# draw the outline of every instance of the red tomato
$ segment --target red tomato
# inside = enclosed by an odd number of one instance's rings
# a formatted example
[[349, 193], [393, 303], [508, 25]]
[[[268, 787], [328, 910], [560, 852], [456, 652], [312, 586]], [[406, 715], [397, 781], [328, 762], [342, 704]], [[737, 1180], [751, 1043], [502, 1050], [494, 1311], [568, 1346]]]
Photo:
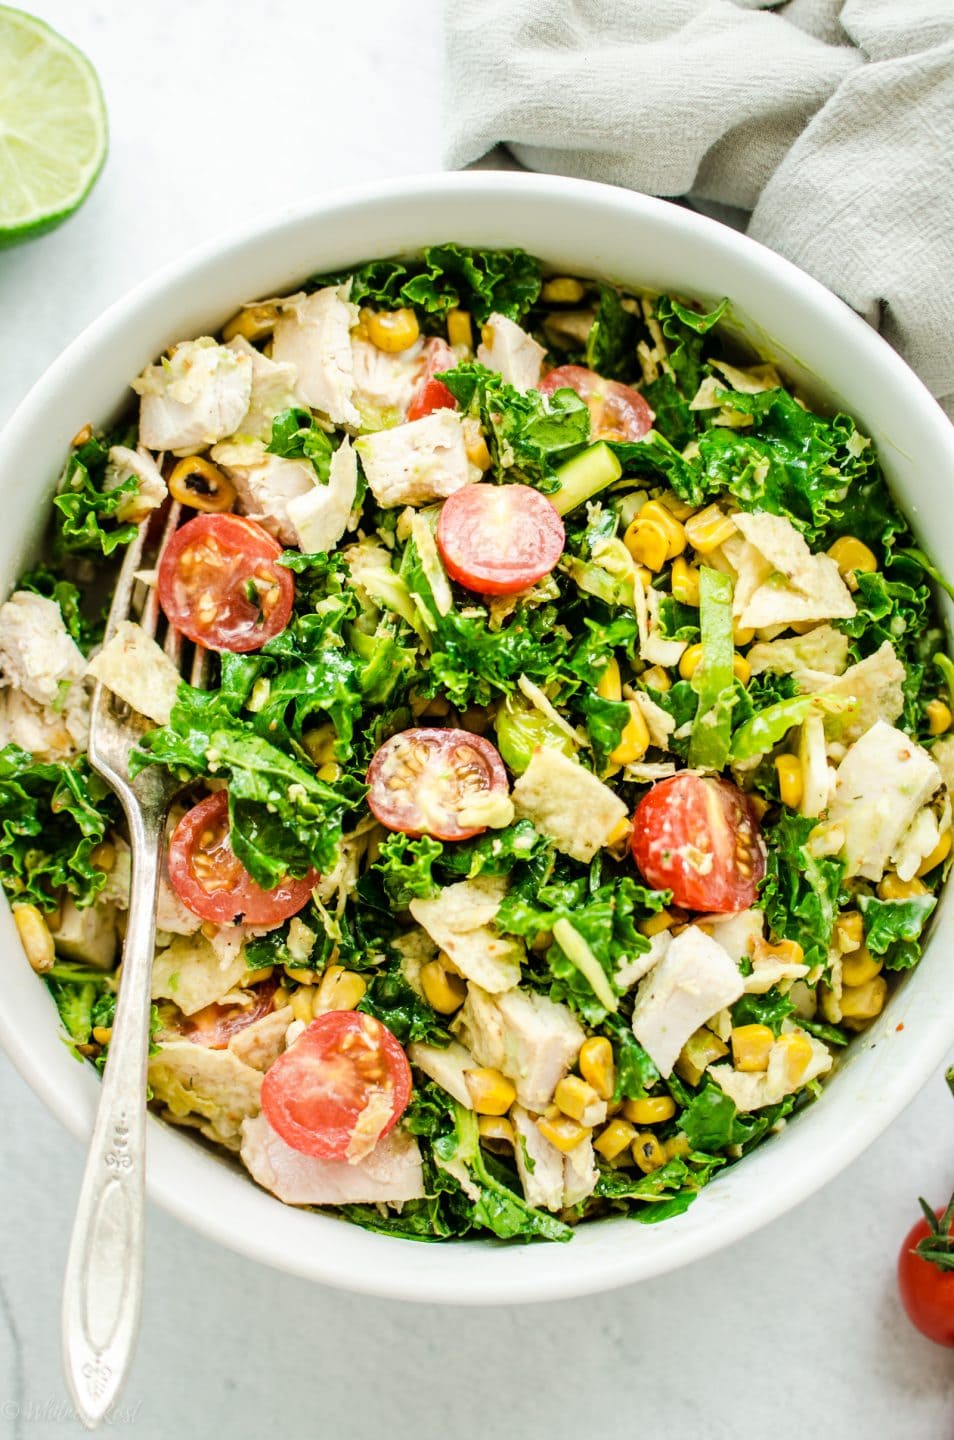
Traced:
[[274, 926], [301, 910], [306, 903], [318, 877], [314, 871], [299, 879], [286, 879], [270, 891], [263, 890], [252, 878], [233, 852], [229, 841], [228, 796], [226, 791], [219, 791], [198, 803], [181, 819], [170, 840], [168, 862], [170, 878], [179, 897], [188, 908], [202, 919], [224, 924], [240, 921], [252, 925]]
[[504, 764], [497, 750], [487, 740], [461, 729], [435, 728], [413, 728], [394, 735], [379, 748], [371, 762], [366, 779], [369, 786], [368, 805], [378, 820], [389, 829], [417, 836], [425, 834], [441, 840], [461, 840], [482, 833], [487, 826], [461, 823], [460, 812], [478, 797], [495, 791], [506, 795], [508, 785]]
[[453, 369], [456, 363], [453, 353], [446, 341], [436, 336], [427, 341], [425, 348], [425, 364], [422, 376], [411, 399], [406, 416], [407, 421], [413, 421], [424, 417], [437, 410], [445, 408], [457, 409], [457, 402], [451, 391], [441, 382], [433, 378], [435, 374]]
[[159, 602], [170, 623], [198, 645], [217, 651], [245, 652], [256, 650], [283, 630], [288, 623], [294, 598], [294, 580], [290, 570], [275, 563], [282, 552], [280, 544], [256, 522], [233, 514], [199, 514], [176, 532], [163, 554], [158, 573]]
[[[932, 1233], [926, 1218], [922, 1218], [910, 1230], [904, 1240], [898, 1260], [897, 1275], [899, 1291], [903, 1306], [911, 1322], [923, 1335], [941, 1345], [954, 1347], [954, 1269], [942, 1269], [920, 1254], [912, 1253], [916, 1245]], [[947, 1215], [947, 1233], [951, 1238], [946, 1260], [954, 1261], [954, 1224], [948, 1212], [938, 1209], [935, 1213], [941, 1223], [938, 1229], [942, 1235], [944, 1220]]]
[[273, 999], [277, 984], [275, 979], [264, 982], [254, 990], [252, 1003], [246, 1006], [237, 1004], [229, 1006], [213, 1003], [193, 1013], [182, 1022], [181, 1029], [184, 1038], [211, 1049], [225, 1049], [231, 1037], [273, 1010]]
[[672, 890], [674, 904], [689, 910], [725, 913], [738, 912], [754, 905], [758, 884], [765, 872], [765, 852], [758, 823], [745, 795], [728, 781], [684, 771], [655, 784], [637, 806], [633, 823], [632, 848], [636, 864], [649, 886]]
[[262, 1109], [269, 1124], [294, 1150], [323, 1159], [340, 1160], [369, 1153], [378, 1139], [389, 1132], [408, 1106], [412, 1085], [410, 1067], [403, 1048], [389, 1029], [374, 1017], [353, 1011], [331, 1011], [315, 1019], [298, 1038], [266, 1071], [261, 1093]]
[[448, 574], [463, 586], [482, 595], [512, 594], [527, 588], [552, 571], [564, 550], [565, 536], [563, 522], [551, 503], [538, 491], [526, 485], [478, 483], [460, 488], [443, 503], [436, 532], [437, 545]]
[[633, 442], [641, 440], [652, 427], [654, 413], [640, 393], [621, 383], [605, 379], [595, 372], [580, 366], [569, 365], [556, 368], [547, 374], [538, 387], [540, 393], [550, 397], [559, 389], [570, 388], [586, 403], [591, 415], [592, 439]]

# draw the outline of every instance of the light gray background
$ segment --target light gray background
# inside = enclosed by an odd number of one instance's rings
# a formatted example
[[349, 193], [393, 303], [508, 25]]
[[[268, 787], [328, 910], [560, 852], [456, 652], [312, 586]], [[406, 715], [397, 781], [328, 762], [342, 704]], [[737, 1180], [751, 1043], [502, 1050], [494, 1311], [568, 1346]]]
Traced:
[[[663, 1440], [761, 1435], [787, 1440], [825, 1435], [872, 1440], [948, 1440], [954, 1429], [954, 1353], [934, 1347], [911, 1331], [897, 1304], [892, 1267], [921, 1192], [940, 1204], [954, 1185], [954, 1107], [939, 1076], [865, 1158], [806, 1205], [740, 1245], [686, 1271], [618, 1293], [537, 1308], [450, 1310], [349, 1297], [290, 1279], [225, 1252], [151, 1209], [145, 1309], [139, 1354], [115, 1428], [145, 1440], [203, 1437], [386, 1435], [396, 1440], [625, 1438], [646, 1431]], [[161, 0], [33, 0], [34, 9], [87, 50], [102, 76], [111, 118], [112, 150], [104, 175], [84, 210], [62, 230], [19, 250], [0, 253], [0, 423], [59, 350], [108, 303], [165, 261], [256, 213], [337, 184], [440, 167], [440, 40], [437, 1], [301, 0]], [[0, 1252], [0, 1437], [43, 1440], [83, 1433], [68, 1414], [58, 1359], [58, 1296], [82, 1154], [0, 1056], [0, 1210], [4, 1237]]]

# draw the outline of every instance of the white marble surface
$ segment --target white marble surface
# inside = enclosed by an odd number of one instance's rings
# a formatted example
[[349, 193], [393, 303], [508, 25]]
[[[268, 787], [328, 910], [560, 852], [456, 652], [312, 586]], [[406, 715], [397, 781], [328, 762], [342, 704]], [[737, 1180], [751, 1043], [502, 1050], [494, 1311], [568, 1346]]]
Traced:
[[[735, 1248], [683, 1272], [623, 1292], [537, 1308], [446, 1310], [350, 1297], [296, 1281], [224, 1252], [152, 1209], [141, 1349], [116, 1424], [147, 1440], [181, 1437], [388, 1433], [395, 1440], [446, 1440], [450, 1437], [627, 1437], [641, 1431], [675, 1440], [769, 1434], [780, 1440], [823, 1434], [869, 1440], [941, 1440], [951, 1434], [954, 1359], [910, 1330], [894, 1297], [893, 1257], [922, 1192], [940, 1203], [954, 1186], [954, 1109], [940, 1075], [868, 1154], [808, 1204]], [[439, 18], [436, 0], [401, 6], [370, 0], [335, 6], [324, 0], [162, 0], [32, 0], [35, 10], [86, 48], [102, 75], [112, 124], [112, 150], [103, 178], [84, 210], [66, 228], [18, 251], [0, 253], [0, 423], [48, 362], [99, 310], [162, 262], [250, 214], [345, 181], [438, 167]], [[42, 1440], [82, 1433], [68, 1413], [58, 1358], [58, 1295], [82, 1155], [0, 1056], [0, 1208], [6, 1236], [0, 1250], [0, 1437]]]

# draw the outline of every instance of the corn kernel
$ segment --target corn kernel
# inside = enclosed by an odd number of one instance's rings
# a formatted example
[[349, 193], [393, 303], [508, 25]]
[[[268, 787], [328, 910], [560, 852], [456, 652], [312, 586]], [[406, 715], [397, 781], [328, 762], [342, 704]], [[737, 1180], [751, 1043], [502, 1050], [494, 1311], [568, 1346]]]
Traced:
[[466, 984], [462, 979], [452, 973], [448, 973], [437, 959], [423, 965], [420, 972], [420, 981], [424, 996], [430, 1006], [439, 1014], [452, 1014], [460, 1008], [466, 998]]
[[316, 983], [318, 979], [318, 973], [313, 969], [295, 966], [285, 965], [283, 968], [286, 977], [294, 981], [300, 985], [312, 985]]
[[648, 501], [638, 513], [637, 519], [658, 525], [667, 537], [667, 552], [666, 559], [672, 560], [681, 555], [686, 548], [687, 542], [685, 527], [675, 516], [670, 508], [657, 501]]
[[200, 456], [191, 456], [177, 462], [168, 478], [168, 488], [173, 499], [200, 512], [213, 513], [228, 511], [235, 502], [237, 493], [234, 484], [219, 467]]
[[648, 1174], [660, 1168], [666, 1163], [666, 1157], [665, 1150], [656, 1136], [650, 1131], [645, 1131], [637, 1134], [631, 1146], [631, 1152], [634, 1160], [639, 1169]]
[[717, 504], [712, 504], [697, 512], [686, 521], [685, 527], [689, 543], [699, 553], [706, 554], [715, 549], [736, 532], [736, 524]]
[[841, 971], [842, 984], [846, 987], [857, 987], [865, 984], [879, 974], [883, 967], [883, 962], [871, 954], [866, 945], [862, 945], [854, 951], [843, 957]]
[[733, 630], [733, 641], [736, 646], [740, 647], [744, 647], [750, 644], [755, 636], [755, 631], [753, 627], [735, 627]]
[[43, 973], [53, 967], [55, 957], [55, 947], [53, 938], [46, 920], [38, 908], [30, 904], [13, 904], [13, 917], [30, 966], [37, 973]]
[[797, 1086], [802, 1082], [813, 1056], [813, 1051], [810, 1039], [803, 1031], [793, 1031], [781, 1035], [776, 1043], [783, 1055], [785, 1074], [788, 1085]]
[[768, 801], [753, 792], [748, 792], [747, 797], [750, 808], [754, 812], [756, 819], [761, 820], [770, 807]]
[[624, 1119], [613, 1118], [604, 1127], [594, 1142], [594, 1149], [607, 1161], [614, 1161], [631, 1146], [636, 1137], [636, 1132], [633, 1126]]
[[638, 515], [627, 529], [623, 537], [625, 546], [636, 563], [654, 572], [660, 571], [668, 558], [669, 540], [667, 533], [659, 524]]
[[239, 336], [253, 343], [263, 340], [273, 332], [278, 316], [278, 308], [276, 304], [258, 304], [245, 307], [230, 319], [224, 327], [222, 333], [225, 343]]
[[105, 873], [110, 873], [115, 866], [116, 854], [116, 847], [110, 841], [103, 841], [92, 849], [89, 856], [90, 863], [95, 868]]
[[571, 277], [556, 276], [544, 281], [541, 291], [541, 300], [546, 303], [563, 304], [577, 304], [584, 298], [585, 290], [580, 281]]
[[932, 736], [938, 736], [947, 732], [954, 721], [954, 716], [950, 707], [943, 701], [939, 699], [935, 699], [926, 704], [925, 711], [929, 727], [929, 731]]
[[841, 998], [841, 1009], [843, 1018], [866, 1021], [875, 1018], [883, 1009], [887, 995], [887, 983], [882, 975], [878, 975], [862, 985], [843, 988]]
[[676, 1103], [669, 1095], [660, 1095], [625, 1101], [623, 1108], [623, 1113], [626, 1119], [638, 1125], [649, 1125], [660, 1124], [672, 1118], [676, 1110]]
[[481, 1143], [494, 1152], [501, 1153], [514, 1150], [516, 1143], [514, 1130], [511, 1121], [505, 1116], [478, 1115], [478, 1130]]
[[586, 1080], [574, 1075], [567, 1075], [557, 1084], [554, 1094], [554, 1101], [560, 1111], [589, 1128], [604, 1121], [606, 1117], [606, 1102]]
[[471, 318], [469, 312], [456, 308], [449, 311], [447, 317], [447, 334], [450, 345], [460, 347], [469, 350], [473, 349], [473, 334]]
[[282, 984], [277, 987], [273, 993], [272, 999], [273, 1007], [273, 1012], [278, 1011], [289, 1005], [290, 1001], [290, 996], [289, 991]]
[[671, 584], [672, 594], [675, 599], [681, 603], [698, 608], [700, 604], [700, 573], [698, 567], [690, 567], [682, 556], [675, 558], [672, 564]]
[[335, 783], [341, 776], [341, 767], [334, 761], [329, 761], [317, 768], [316, 775], [318, 779], [326, 783], [331, 784]]
[[802, 802], [804, 791], [803, 773], [800, 761], [795, 755], [778, 755], [774, 761], [778, 782], [780, 796], [782, 803], [790, 809], [797, 810]]
[[682, 1048], [674, 1066], [675, 1073], [688, 1084], [697, 1085], [710, 1064], [728, 1054], [728, 1047], [719, 1037], [703, 1026], [693, 1034]]
[[647, 723], [640, 708], [636, 702], [628, 702], [630, 718], [622, 732], [619, 743], [610, 754], [610, 760], [613, 764], [626, 765], [640, 759], [646, 752], [650, 744], [650, 737]]
[[759, 961], [775, 961], [785, 965], [801, 965], [804, 961], [804, 952], [802, 946], [797, 942], [786, 939], [781, 940], [775, 944], [771, 944], [761, 939], [756, 939], [754, 946], [754, 958]]
[[733, 672], [736, 678], [744, 685], [747, 683], [751, 676], [751, 667], [746, 658], [736, 651], [733, 656]]
[[334, 759], [334, 749], [337, 738], [336, 731], [332, 725], [327, 724], [306, 730], [302, 736], [302, 742], [309, 756], [315, 765], [319, 766]]
[[355, 972], [349, 971], [338, 965], [330, 965], [324, 971], [313, 1002], [314, 1014], [317, 1015], [332, 1011], [350, 1011], [355, 1009], [365, 994], [367, 986], [362, 976]]
[[703, 658], [703, 647], [701, 643], [686, 647], [679, 661], [679, 672], [682, 678], [688, 680], [692, 678]]
[[91, 1032], [93, 1041], [102, 1046], [110, 1044], [112, 1034], [112, 1027], [94, 1026]]
[[672, 682], [668, 672], [660, 666], [656, 665], [645, 670], [639, 678], [642, 684], [649, 688], [664, 692], [671, 688]]
[[408, 308], [402, 308], [389, 312], [373, 312], [368, 315], [366, 322], [368, 337], [372, 344], [380, 350], [389, 353], [396, 353], [406, 350], [418, 340], [420, 332], [419, 325], [414, 311]]
[[537, 1127], [543, 1137], [557, 1149], [564, 1153], [568, 1153], [577, 1147], [590, 1134], [589, 1130], [571, 1118], [559, 1113], [553, 1116], [543, 1116], [536, 1120]]
[[877, 571], [878, 566], [876, 557], [869, 547], [853, 536], [841, 536], [829, 548], [827, 553], [836, 563], [840, 573], [850, 589], [856, 588], [857, 583], [854, 578], [857, 571], [872, 573]]
[[918, 877], [904, 882], [895, 872], [888, 872], [876, 887], [879, 898], [886, 900], [904, 900], [929, 893], [928, 889]]
[[671, 928], [674, 923], [674, 916], [668, 909], [664, 908], [637, 924], [640, 933], [649, 938]]
[[306, 1025], [310, 1024], [314, 1016], [313, 1002], [314, 998], [313, 990], [307, 988], [301, 988], [292, 994], [290, 1002], [294, 1018]]
[[678, 520], [684, 522], [696, 513], [695, 507], [682, 499], [672, 491], [665, 491], [658, 496], [658, 503], [662, 505]]
[[620, 671], [618, 662], [612, 658], [601, 676], [597, 686], [597, 694], [602, 698], [613, 701], [619, 701], [622, 695]]
[[947, 859], [952, 847], [952, 833], [950, 829], [940, 836], [938, 843], [928, 856], [923, 859], [916, 872], [916, 877], [921, 877], [927, 874]]
[[79, 448], [86, 444], [92, 438], [93, 430], [91, 423], [87, 422], [80, 429], [72, 438], [70, 442], [70, 446], [75, 449]]
[[664, 1149], [667, 1161], [676, 1158], [682, 1158], [689, 1154], [691, 1147], [687, 1136], [683, 1133], [679, 1132], [664, 1142]]
[[272, 977], [274, 970], [274, 965], [266, 965], [253, 970], [246, 971], [242, 978], [242, 983], [244, 987], [254, 986], [263, 983]]
[[737, 1070], [748, 1073], [764, 1072], [768, 1066], [770, 1052], [775, 1042], [775, 1035], [769, 1027], [761, 1024], [748, 1024], [732, 1028], [731, 1039], [734, 1066]]
[[864, 925], [862, 916], [859, 911], [846, 911], [839, 914], [835, 922], [833, 938], [838, 949], [843, 955], [856, 950], [862, 945], [864, 938]]
[[478, 1115], [504, 1116], [516, 1100], [516, 1091], [511, 1081], [495, 1068], [483, 1067], [464, 1071], [464, 1078], [474, 1109]]
[[483, 473], [490, 468], [492, 461], [491, 455], [483, 435], [479, 433], [465, 440], [465, 451], [469, 462], [475, 466]]
[[603, 843], [605, 847], [612, 850], [628, 842], [632, 827], [629, 819], [624, 817], [613, 828]]
[[593, 1036], [584, 1042], [579, 1055], [579, 1068], [584, 1080], [588, 1083], [602, 1100], [609, 1101], [613, 1096], [616, 1080], [616, 1074], [612, 1046], [606, 1037]]

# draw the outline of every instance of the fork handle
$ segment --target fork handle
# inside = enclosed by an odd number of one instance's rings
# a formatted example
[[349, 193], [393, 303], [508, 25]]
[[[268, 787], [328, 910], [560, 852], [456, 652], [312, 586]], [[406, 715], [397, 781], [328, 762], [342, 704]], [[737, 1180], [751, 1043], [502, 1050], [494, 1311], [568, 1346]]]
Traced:
[[128, 1372], [137, 1339], [143, 1286], [146, 1077], [150, 1036], [151, 980], [162, 834], [161, 820], [130, 812], [132, 871], [128, 924], [123, 950], [123, 969], [107, 1062], [67, 1259], [62, 1310], [63, 1364], [74, 1405], [86, 1428], [93, 1429], [108, 1415]]

